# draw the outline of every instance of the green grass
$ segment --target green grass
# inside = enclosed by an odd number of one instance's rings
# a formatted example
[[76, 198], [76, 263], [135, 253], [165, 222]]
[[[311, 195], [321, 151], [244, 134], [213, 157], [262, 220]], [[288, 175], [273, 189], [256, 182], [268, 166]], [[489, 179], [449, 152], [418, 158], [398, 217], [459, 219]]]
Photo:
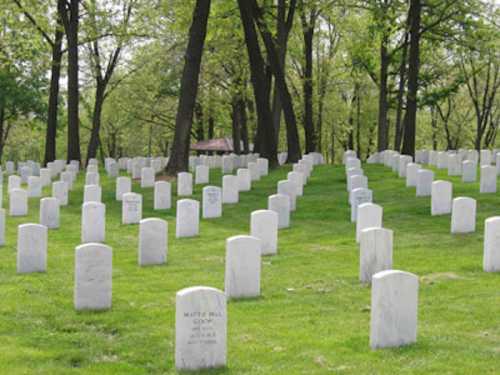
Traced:
[[[364, 167], [375, 202], [384, 206], [384, 226], [394, 230], [394, 268], [412, 272], [420, 276], [418, 343], [399, 349], [372, 351], [369, 347], [369, 319], [370, 289], [358, 282], [358, 248], [354, 240], [355, 226], [350, 223], [343, 167], [321, 166], [316, 168], [292, 216], [292, 227], [279, 232], [279, 255], [263, 258], [261, 298], [247, 301], [230, 301], [228, 305], [228, 368], [206, 373], [217, 374], [498, 374], [500, 370], [500, 274], [482, 273], [483, 219], [500, 213], [499, 194], [479, 194], [479, 184], [462, 184], [458, 178], [448, 178], [444, 170], [437, 172], [436, 178], [448, 179], [454, 182], [454, 196], [470, 196], [478, 199], [477, 232], [469, 235], [450, 235], [450, 216], [430, 217], [430, 198], [415, 198], [415, 188], [406, 188], [404, 179], [399, 179], [386, 167], [369, 165]], [[15, 264], [17, 224], [38, 221], [38, 199], [31, 199], [29, 217], [7, 219], [7, 245], [0, 249], [0, 374], [173, 374], [175, 293], [183, 287], [205, 285], [223, 289], [225, 240], [229, 236], [248, 233], [250, 212], [267, 207], [267, 196], [276, 192], [276, 181], [285, 178], [289, 168], [280, 168], [253, 185], [253, 191], [241, 193], [238, 205], [224, 205], [223, 218], [201, 221], [200, 236], [192, 239], [175, 240], [175, 210], [156, 212], [152, 210], [152, 189], [141, 190], [135, 181], [133, 190], [144, 194], [143, 217], [162, 217], [169, 222], [168, 265], [143, 268], [137, 267], [137, 246], [138, 226], [121, 226], [121, 203], [114, 200], [114, 182], [100, 173], [107, 213], [106, 241], [113, 249], [113, 306], [110, 311], [99, 313], [76, 313], [73, 306], [74, 249], [80, 242], [80, 213], [83, 174], [70, 196], [70, 206], [61, 208], [61, 229], [49, 231], [48, 272], [44, 274], [16, 275]], [[211, 183], [219, 185], [221, 174], [211, 170]], [[195, 186], [196, 198], [200, 198], [201, 186]]]

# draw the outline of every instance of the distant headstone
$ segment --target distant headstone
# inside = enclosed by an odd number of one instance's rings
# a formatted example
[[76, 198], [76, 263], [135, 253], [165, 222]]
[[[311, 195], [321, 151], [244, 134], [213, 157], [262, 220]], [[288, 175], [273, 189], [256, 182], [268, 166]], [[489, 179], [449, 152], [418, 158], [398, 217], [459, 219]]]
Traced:
[[86, 174], [85, 181], [85, 185], [99, 185], [100, 183], [100, 178], [98, 173], [96, 172], [87, 172]]
[[231, 299], [259, 297], [260, 293], [261, 252], [261, 244], [259, 238], [243, 235], [230, 237], [226, 241], [225, 283], [225, 292], [227, 297]]
[[360, 281], [364, 283], [371, 283], [373, 275], [384, 270], [392, 269], [393, 247], [393, 232], [394, 231], [378, 227], [380, 228], [367, 228], [362, 230], [360, 236], [360, 266], [359, 273]]
[[350, 205], [351, 207], [351, 222], [356, 222], [357, 218], [357, 211], [360, 204], [367, 203], [371, 203], [373, 199], [373, 195], [372, 190], [363, 188], [359, 188], [351, 191]]
[[39, 216], [40, 224], [44, 225], [49, 229], [55, 229], [59, 228], [59, 224], [60, 218], [59, 220], [60, 213], [59, 202], [57, 198], [51, 197], [47, 197], [40, 200], [40, 209]]
[[296, 208], [296, 195], [295, 186], [288, 180], [280, 180], [282, 181], [278, 181], [277, 188], [277, 194], [285, 195], [289, 197], [290, 203], [290, 210], [295, 212]]
[[42, 195], [42, 187], [40, 177], [36, 176], [29, 176], [28, 179], [28, 187], [27, 191], [28, 197], [41, 197]]
[[368, 228], [381, 228], [383, 219], [383, 208], [377, 204], [369, 203], [364, 203], [359, 205], [357, 209], [356, 232], [356, 242], [360, 242], [361, 231]]
[[68, 192], [68, 187], [66, 182], [62, 181], [52, 182], [52, 196], [58, 199], [59, 203], [60, 206], [64, 206], [68, 205], [68, 199], [69, 201]]
[[298, 196], [303, 196], [303, 185], [304, 187], [303, 180], [303, 174], [299, 172], [292, 172], [294, 171], [287, 173], [287, 180], [291, 182], [295, 189], [295, 195]]
[[278, 214], [272, 210], [256, 210], [251, 213], [250, 228], [250, 235], [261, 240], [261, 255], [272, 255], [277, 254], [278, 232]]
[[190, 199], [183, 199], [177, 201], [176, 223], [176, 238], [191, 237], [198, 236], [199, 232], [199, 211], [200, 209], [198, 201]]
[[476, 202], [474, 199], [466, 197], [458, 197], [453, 200], [452, 208], [451, 227], [451, 233], [468, 233], [475, 232], [476, 218]]
[[111, 308], [112, 300], [112, 248], [106, 245], [97, 243], [88, 243], [76, 247], [75, 254], [75, 274], [74, 297], [74, 305], [76, 310], [105, 310]]
[[166, 181], [156, 181], [154, 188], [154, 210], [165, 210], [171, 208], [171, 184]]
[[105, 204], [95, 201], [91, 201], [89, 202], [83, 203], [82, 207], [81, 226], [81, 243], [105, 242]]
[[238, 203], [239, 199], [239, 177], [232, 175], [224, 175], [222, 178], [222, 202], [227, 204]]
[[180, 196], [191, 196], [193, 193], [193, 181], [192, 174], [188, 172], [179, 172], [177, 178], [177, 195]]
[[483, 165], [480, 169], [480, 193], [496, 193], [497, 189], [497, 176], [496, 167], [489, 165]]
[[122, 176], [123, 177], [118, 177], [116, 180], [116, 185], [115, 196], [117, 201], [121, 201], [123, 196], [123, 194], [131, 192], [132, 183], [131, 182], [131, 178]]
[[10, 191], [14, 189], [18, 189], [21, 188], [21, 179], [19, 176], [15, 175], [10, 175], [8, 179], [8, 191], [10, 195]]
[[374, 275], [372, 279], [371, 306], [370, 333], [370, 345], [372, 349], [403, 346], [416, 342], [417, 332], [418, 283], [418, 277], [411, 273], [395, 270], [385, 270]]
[[30, 223], [26, 224], [18, 225], [17, 261], [17, 273], [46, 272], [47, 266], [47, 229], [44, 225]]
[[155, 172], [153, 168], [149, 167], [143, 167], [141, 171], [141, 188], [147, 188], [154, 187], [155, 179]]
[[83, 202], [101, 202], [102, 198], [102, 190], [100, 186], [98, 185], [85, 185], [84, 188], [84, 193]]
[[138, 262], [140, 266], [163, 264], [167, 262], [168, 240], [168, 226], [166, 221], [158, 218], [148, 218], [140, 221], [139, 232], [139, 239]]
[[468, 160], [462, 162], [462, 182], [475, 182], [477, 177], [477, 165], [475, 162]]
[[28, 213], [28, 198], [26, 190], [17, 188], [10, 190], [9, 203], [9, 212], [10, 216], [26, 216]]
[[195, 171], [195, 184], [208, 184], [209, 182], [209, 167], [205, 165], [197, 165]]
[[5, 236], [6, 222], [6, 218], [5, 209], [1, 208], [0, 209], [0, 246], [4, 246], [5, 244]]
[[406, 166], [406, 187], [416, 187], [417, 185], [417, 174], [418, 172], [421, 168], [420, 164], [410, 163], [409, 162]]
[[434, 216], [439, 215], [443, 215], [451, 213], [452, 203], [452, 192], [453, 188], [451, 182], [438, 180], [432, 183], [431, 204], [431, 215]]
[[259, 168], [256, 162], [249, 162], [247, 166], [248, 170], [249, 170], [250, 174], [251, 181], [256, 181], [260, 180], [260, 173]]
[[258, 169], [259, 167], [260, 176], [267, 176], [269, 167], [268, 159], [264, 158], [258, 158], [257, 161]]
[[496, 217], [491, 217], [485, 220], [484, 235], [484, 244], [483, 267], [484, 272], [500, 272], [500, 216], [494, 216]]
[[239, 191], [250, 191], [251, 189], [251, 179], [250, 172], [248, 169], [244, 168], [239, 168], [237, 171], [237, 176], [239, 183]]
[[432, 185], [434, 178], [434, 172], [430, 170], [420, 169], [417, 173], [416, 196], [419, 197], [430, 196], [432, 192]]
[[290, 211], [291, 213], [290, 204], [290, 198], [286, 195], [280, 194], [276, 194], [268, 197], [268, 209], [273, 211], [277, 213], [278, 217], [278, 229], [288, 228], [290, 225]]
[[222, 188], [215, 186], [205, 186], [202, 191], [202, 217], [206, 219], [211, 218], [217, 218], [222, 216]]
[[49, 169], [47, 168], [44, 168], [40, 169], [40, 178], [42, 186], [42, 187], [49, 186], [51, 183], [51, 174]]
[[122, 195], [122, 224], [138, 224], [142, 218], [142, 195], [135, 193], [126, 193]]
[[180, 290], [176, 295], [175, 342], [175, 366], [178, 371], [196, 371], [227, 366], [227, 318], [226, 295], [219, 290], [207, 287], [198, 286]]

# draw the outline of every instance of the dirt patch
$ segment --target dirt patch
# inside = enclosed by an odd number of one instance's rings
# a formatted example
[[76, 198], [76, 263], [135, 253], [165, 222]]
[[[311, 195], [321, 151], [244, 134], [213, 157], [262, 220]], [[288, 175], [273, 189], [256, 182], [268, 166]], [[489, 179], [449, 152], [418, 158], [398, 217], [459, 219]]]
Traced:
[[464, 278], [452, 272], [444, 272], [440, 273], [433, 273], [422, 276], [420, 279], [423, 283], [430, 284], [441, 281], [454, 280], [459, 280], [464, 279]]

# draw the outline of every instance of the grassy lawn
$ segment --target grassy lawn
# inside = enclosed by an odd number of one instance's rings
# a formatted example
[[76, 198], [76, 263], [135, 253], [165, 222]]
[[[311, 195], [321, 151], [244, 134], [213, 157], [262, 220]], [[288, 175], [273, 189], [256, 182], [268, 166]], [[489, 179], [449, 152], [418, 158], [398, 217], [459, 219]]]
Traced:
[[[228, 368], [210, 374], [498, 374], [500, 370], [500, 275], [482, 272], [483, 223], [488, 216], [500, 215], [500, 194], [479, 194], [479, 184], [466, 184], [440, 170], [435, 177], [453, 181], [454, 196], [469, 196], [478, 199], [477, 232], [470, 235], [450, 235], [450, 216], [430, 217], [430, 198], [415, 198], [415, 188], [405, 188], [405, 182], [383, 166], [367, 165], [365, 171], [376, 202], [384, 207], [384, 226], [394, 230], [394, 267], [420, 275], [418, 343], [402, 349], [372, 351], [369, 347], [369, 319], [370, 289], [358, 282], [358, 247], [355, 242], [355, 226], [350, 223], [343, 167], [317, 166], [292, 216], [292, 227], [279, 232], [279, 255], [263, 258], [261, 298], [247, 301], [231, 301], [228, 305]], [[83, 173], [70, 194], [70, 206], [61, 208], [61, 229], [49, 231], [48, 270], [46, 274], [16, 275], [16, 228], [21, 223], [38, 222], [38, 199], [31, 199], [29, 217], [7, 219], [7, 245], [0, 249], [0, 374], [124, 374], [174, 374], [175, 293], [186, 286], [203, 285], [224, 289], [225, 238], [248, 233], [250, 212], [267, 207], [267, 196], [275, 193], [277, 181], [285, 178], [290, 168], [284, 166], [255, 184], [252, 191], [241, 193], [239, 205], [224, 205], [222, 218], [201, 221], [199, 238], [175, 240], [175, 210], [153, 211], [153, 189], [141, 189], [136, 181], [132, 190], [144, 194], [143, 217], [161, 217], [169, 222], [168, 265], [143, 268], [137, 266], [138, 225], [121, 226], [121, 202], [114, 201], [114, 182], [101, 171], [101, 181], [107, 214], [106, 241], [113, 249], [113, 308], [103, 313], [76, 313], [73, 306], [74, 249], [80, 242], [80, 207], [83, 195]], [[211, 170], [211, 183], [220, 185], [221, 173]], [[200, 200], [202, 186], [195, 186], [195, 197]], [[4, 177], [4, 208], [8, 204]]]

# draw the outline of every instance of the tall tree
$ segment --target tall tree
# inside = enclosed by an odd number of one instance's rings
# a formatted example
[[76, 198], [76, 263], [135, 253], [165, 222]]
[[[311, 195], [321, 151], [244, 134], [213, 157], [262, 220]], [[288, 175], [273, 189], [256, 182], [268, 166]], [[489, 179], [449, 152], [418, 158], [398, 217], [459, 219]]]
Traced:
[[261, 53], [259, 45], [258, 37], [254, 22], [255, 15], [254, 14], [253, 4], [247, 0], [238, 0], [238, 4], [242, 23], [250, 66], [251, 79], [253, 88], [257, 115], [257, 132], [256, 137], [260, 146], [259, 150], [261, 155], [269, 160], [269, 164], [272, 168], [278, 166], [277, 155], [277, 147], [274, 127], [272, 125], [272, 119], [269, 101], [269, 84], [266, 73], [264, 60]]
[[81, 161], [79, 125], [79, 66], [78, 43], [79, 17], [79, 0], [58, 1], [58, 10], [65, 32], [67, 41], [68, 61], [68, 85], [68, 101], [67, 106], [68, 116], [67, 149], [67, 161], [76, 160]]
[[207, 30], [207, 26], [210, 9], [211, 0], [197, 0], [194, 8], [192, 21], [189, 33], [189, 40], [185, 55], [185, 62], [182, 74], [179, 100], [175, 124], [175, 132], [169, 161], [166, 167], [166, 171], [168, 175], [175, 176], [179, 172], [188, 170], [189, 164], [189, 156], [190, 140], [193, 117], [193, 113], [196, 101], [201, 61]]

